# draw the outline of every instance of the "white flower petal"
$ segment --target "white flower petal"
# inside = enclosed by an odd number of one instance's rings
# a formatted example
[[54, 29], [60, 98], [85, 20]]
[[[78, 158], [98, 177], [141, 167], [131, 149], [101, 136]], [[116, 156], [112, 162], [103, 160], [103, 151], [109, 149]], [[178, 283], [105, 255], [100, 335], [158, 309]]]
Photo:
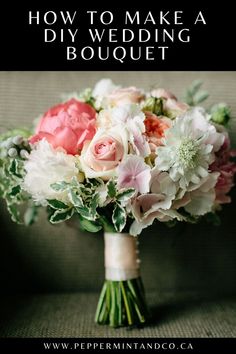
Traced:
[[79, 170], [76, 167], [76, 157], [66, 154], [63, 149], [55, 149], [44, 139], [37, 143], [24, 164], [26, 172], [22, 187], [30, 194], [32, 195], [33, 200], [44, 205], [46, 204], [46, 199], [57, 199], [65, 202], [69, 202], [66, 192], [58, 192], [53, 190], [50, 185], [61, 181], [70, 182], [74, 176], [78, 177]]
[[203, 215], [211, 211], [215, 200], [215, 191], [216, 190], [212, 189], [205, 193], [197, 190], [191, 194], [191, 201], [185, 206], [185, 210], [191, 214], [192, 215], [196, 215], [198, 216]]

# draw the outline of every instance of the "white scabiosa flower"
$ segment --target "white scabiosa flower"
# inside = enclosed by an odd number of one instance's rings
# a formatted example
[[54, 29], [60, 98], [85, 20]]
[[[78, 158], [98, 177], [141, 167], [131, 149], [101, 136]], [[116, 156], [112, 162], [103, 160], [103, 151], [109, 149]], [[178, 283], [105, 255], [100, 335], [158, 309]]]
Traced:
[[31, 194], [34, 201], [42, 205], [47, 205], [47, 199], [57, 199], [68, 203], [66, 192], [59, 192], [52, 189], [50, 185], [61, 181], [70, 182], [73, 176], [78, 176], [79, 172], [76, 166], [76, 158], [73, 156], [65, 153], [63, 149], [55, 149], [44, 139], [37, 143], [26, 161], [24, 166], [26, 171], [26, 174], [22, 186], [24, 190]]
[[201, 181], [201, 179], [208, 176], [208, 168], [215, 158], [214, 152], [218, 151], [224, 141], [224, 135], [217, 132], [215, 126], [209, 122], [208, 116], [202, 108], [197, 107], [178, 117], [177, 117], [172, 127], [165, 132], [165, 139], [163, 139], [163, 146], [157, 147], [156, 151], [157, 155], [155, 162], [158, 169], [162, 171], [168, 171], [171, 179], [176, 182], [178, 181], [181, 188], [186, 190], [190, 184], [194, 184], [198, 185]]

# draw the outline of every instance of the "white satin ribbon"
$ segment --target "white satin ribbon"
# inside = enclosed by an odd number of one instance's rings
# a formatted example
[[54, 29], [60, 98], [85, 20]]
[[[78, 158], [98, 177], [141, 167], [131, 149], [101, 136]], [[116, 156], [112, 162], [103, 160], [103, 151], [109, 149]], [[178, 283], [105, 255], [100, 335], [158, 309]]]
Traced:
[[137, 243], [138, 245], [137, 237], [131, 236], [127, 233], [109, 233], [105, 232], [104, 236], [105, 244], [105, 276], [107, 280], [120, 281], [133, 279], [139, 277], [140, 273], [139, 271], [140, 267], [140, 261], [138, 257], [138, 253]]

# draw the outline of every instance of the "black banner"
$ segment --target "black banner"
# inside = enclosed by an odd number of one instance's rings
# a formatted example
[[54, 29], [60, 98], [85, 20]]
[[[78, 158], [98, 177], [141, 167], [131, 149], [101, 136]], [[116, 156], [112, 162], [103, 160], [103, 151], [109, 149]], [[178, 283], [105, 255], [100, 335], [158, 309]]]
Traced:
[[194, 354], [203, 353], [205, 354], [210, 353], [234, 354], [235, 352], [236, 339], [217, 338], [213, 339], [201, 338], [122, 338], [114, 338], [104, 339], [100, 338], [96, 339], [86, 338], [77, 338], [29, 339], [24, 339], [11, 338], [7, 339], [0, 339], [0, 349], [3, 354], [12, 353], [17, 353], [21, 352], [25, 354], [32, 353], [36, 354], [47, 353], [99, 353], [153, 353], [190, 353]]
[[2, 7], [4, 2], [1, 3], [0, 39], [1, 43], [0, 70], [136, 70], [236, 70], [234, 12], [233, 7], [225, 2], [215, 3], [199, 2], [161, 2], [148, 2], [145, 7], [124, 5], [120, 2], [106, 5], [97, 2], [93, 5], [89, 2], [66, 2], [62, 5], [54, 5], [49, 0], [45, 6], [40, 2], [33, 1], [28, 4], [15, 4], [7, 3]]

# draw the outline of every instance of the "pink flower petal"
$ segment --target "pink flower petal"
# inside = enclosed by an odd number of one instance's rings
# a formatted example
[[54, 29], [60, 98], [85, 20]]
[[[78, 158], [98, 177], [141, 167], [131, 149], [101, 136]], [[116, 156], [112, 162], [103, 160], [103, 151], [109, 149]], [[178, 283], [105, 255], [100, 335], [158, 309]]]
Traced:
[[143, 193], [147, 193], [149, 190], [149, 184], [151, 177], [150, 167], [146, 164], [141, 157], [133, 155], [129, 155], [118, 167], [118, 180], [117, 182], [119, 187], [124, 188], [133, 188], [137, 190], [137, 192]]

